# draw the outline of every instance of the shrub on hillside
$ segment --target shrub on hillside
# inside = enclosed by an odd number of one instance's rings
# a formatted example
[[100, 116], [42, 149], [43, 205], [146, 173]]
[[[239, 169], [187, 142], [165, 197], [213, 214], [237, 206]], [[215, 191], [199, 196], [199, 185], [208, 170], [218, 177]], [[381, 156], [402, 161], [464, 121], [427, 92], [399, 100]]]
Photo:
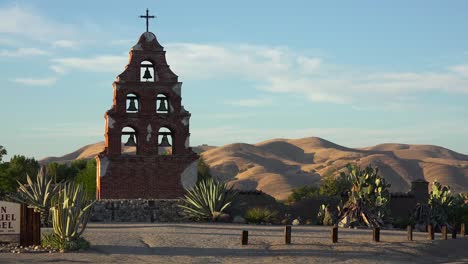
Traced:
[[246, 212], [246, 213], [244, 217], [247, 221], [247, 222], [256, 224], [265, 223], [270, 223], [274, 221], [276, 219], [277, 213], [276, 211], [267, 208], [255, 207], [253, 208], [249, 208]]

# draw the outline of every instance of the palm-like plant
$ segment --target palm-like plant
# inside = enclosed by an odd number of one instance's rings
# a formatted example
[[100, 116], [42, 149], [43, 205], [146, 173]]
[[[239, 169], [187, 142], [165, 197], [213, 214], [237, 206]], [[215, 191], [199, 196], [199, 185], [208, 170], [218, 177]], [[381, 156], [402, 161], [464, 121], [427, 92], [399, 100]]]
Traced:
[[179, 205], [189, 217], [198, 220], [216, 220], [221, 213], [230, 206], [236, 194], [236, 192], [232, 190], [232, 187], [228, 188], [226, 183], [222, 183], [210, 178], [206, 178], [198, 181], [194, 187], [186, 193], [183, 200], [185, 204]]
[[339, 219], [348, 218], [353, 222], [357, 224], [364, 224], [370, 227], [378, 227], [383, 225], [383, 219], [387, 212], [387, 206], [389, 202], [390, 196], [388, 189], [391, 185], [386, 183], [385, 179], [380, 177], [378, 168], [375, 168], [368, 166], [362, 171], [358, 165], [349, 165], [347, 167], [348, 171], [347, 175], [343, 173], [341, 174], [347, 176], [352, 185], [350, 191], [348, 192], [349, 198], [342, 211]]
[[22, 183], [18, 181], [19, 188], [18, 189], [18, 193], [10, 196], [10, 198], [21, 203], [24, 203], [28, 205], [28, 207], [33, 208], [35, 212], [39, 212], [41, 216], [41, 222], [43, 226], [47, 226], [49, 222], [49, 211], [51, 204], [51, 200], [52, 196], [56, 193], [58, 185], [52, 185], [53, 179], [46, 174], [45, 167], [42, 167], [38, 173], [34, 182], [27, 174], [27, 185]]

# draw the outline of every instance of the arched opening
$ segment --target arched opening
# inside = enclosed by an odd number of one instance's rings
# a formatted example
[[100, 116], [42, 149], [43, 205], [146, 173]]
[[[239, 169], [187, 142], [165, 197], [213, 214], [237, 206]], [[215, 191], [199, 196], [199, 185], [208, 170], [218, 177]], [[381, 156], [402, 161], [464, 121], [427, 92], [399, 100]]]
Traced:
[[137, 135], [136, 131], [131, 127], [127, 127], [122, 128], [121, 139], [122, 145], [122, 149], [121, 154], [132, 155], [136, 155], [138, 146]]
[[166, 95], [162, 94], [158, 94], [156, 98], [156, 112], [159, 114], [168, 114], [170, 106], [169, 105], [169, 101]]
[[170, 129], [166, 127], [161, 127], [158, 132], [158, 155], [172, 155], [173, 151], [173, 138], [172, 133]]
[[135, 113], [139, 112], [140, 106], [138, 97], [136, 94], [130, 93], [131, 94], [127, 94], [126, 101], [126, 113]]
[[140, 81], [143, 82], [155, 82], [157, 79], [156, 73], [153, 64], [149, 61], [145, 61], [147, 60], [143, 61], [142, 61], [140, 65]]

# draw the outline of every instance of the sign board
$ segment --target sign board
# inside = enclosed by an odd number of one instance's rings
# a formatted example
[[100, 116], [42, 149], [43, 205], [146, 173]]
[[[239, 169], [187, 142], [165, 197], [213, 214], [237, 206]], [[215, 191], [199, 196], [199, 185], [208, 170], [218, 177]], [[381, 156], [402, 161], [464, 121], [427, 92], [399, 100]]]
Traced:
[[20, 217], [21, 211], [21, 204], [3, 201], [0, 201], [0, 235], [16, 235], [20, 234], [20, 229], [21, 225], [20, 221], [21, 215]]

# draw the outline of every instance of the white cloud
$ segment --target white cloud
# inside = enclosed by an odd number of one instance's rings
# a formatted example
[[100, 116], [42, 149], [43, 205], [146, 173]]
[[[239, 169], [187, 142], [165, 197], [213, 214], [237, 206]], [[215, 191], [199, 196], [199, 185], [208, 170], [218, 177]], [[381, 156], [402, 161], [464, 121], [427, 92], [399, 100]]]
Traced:
[[19, 49], [11, 50], [0, 50], [0, 57], [21, 57], [32, 56], [43, 55], [47, 55], [50, 53], [46, 51], [41, 49], [35, 48], [17, 48]]
[[54, 64], [50, 67], [57, 73], [62, 73], [66, 72], [70, 70], [78, 70], [96, 72], [106, 72], [119, 73], [123, 71], [128, 61], [128, 56], [115, 56], [111, 55], [105, 56], [98, 56], [86, 58], [80, 58], [76, 57], [51, 59]]
[[257, 99], [244, 99], [229, 101], [225, 102], [226, 104], [231, 105], [237, 106], [252, 107], [261, 106], [270, 105], [274, 102], [271, 99], [267, 98], [259, 98]]
[[0, 33], [4, 33], [13, 34], [25, 37], [39, 40], [48, 41], [51, 39], [59, 37], [73, 36], [76, 31], [73, 26], [57, 22], [44, 17], [40, 16], [38, 11], [32, 8], [18, 5], [9, 6], [0, 8], [0, 16], [2, 19], [2, 23], [0, 23]]
[[459, 74], [464, 77], [468, 77], [468, 64], [464, 64], [466, 65], [457, 65], [450, 68], [453, 71], [458, 74]]
[[61, 48], [76, 48], [79, 44], [79, 42], [70, 40], [56, 40], [58, 41], [54, 41], [53, 46]]
[[55, 84], [57, 80], [57, 78], [52, 77], [50, 78], [35, 79], [33, 78], [18, 78], [11, 80], [14, 82], [26, 85], [35, 86], [49, 86]]

